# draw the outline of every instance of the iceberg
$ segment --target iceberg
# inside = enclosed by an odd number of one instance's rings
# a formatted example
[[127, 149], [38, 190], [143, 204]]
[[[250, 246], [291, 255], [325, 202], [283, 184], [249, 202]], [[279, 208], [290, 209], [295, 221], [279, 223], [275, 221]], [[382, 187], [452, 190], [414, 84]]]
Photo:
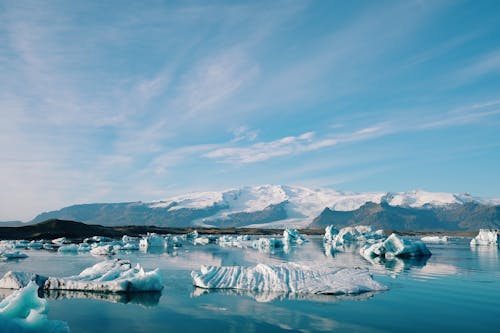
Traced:
[[38, 297], [38, 286], [33, 281], [25, 287], [19, 290], [14, 291], [14, 293], [10, 295], [0, 302], [0, 331], [5, 332], [24, 332], [22, 333], [34, 332], [69, 333], [69, 328], [66, 322], [51, 320], [47, 319], [48, 305], [46, 300]]
[[115, 249], [113, 245], [102, 245], [100, 246], [94, 247], [94, 248], [90, 250], [90, 253], [93, 255], [104, 256], [110, 256], [115, 254]]
[[339, 231], [332, 225], [325, 227], [325, 233], [324, 237], [325, 241], [330, 243], [335, 246], [340, 246], [351, 243], [373, 243], [377, 241], [385, 238], [386, 236], [383, 230], [376, 230], [370, 226], [362, 226], [364, 225], [348, 227], [343, 228]]
[[387, 259], [391, 259], [395, 257], [421, 257], [430, 256], [431, 254], [424, 242], [417, 240], [413, 241], [399, 237], [393, 232], [385, 241], [373, 244], [368, 244], [360, 248], [360, 253], [364, 258], [384, 257]]
[[443, 237], [437, 236], [425, 236], [421, 238], [422, 241], [426, 243], [444, 243], [448, 242], [448, 237], [446, 236], [441, 236]]
[[28, 255], [20, 252], [19, 251], [15, 251], [13, 252], [4, 252], [0, 254], [0, 259], [7, 260], [19, 259], [23, 259], [28, 257]]
[[313, 269], [306, 266], [293, 263], [286, 263], [278, 265], [259, 264], [253, 267], [231, 266], [202, 266], [200, 271], [192, 271], [191, 276], [195, 286], [206, 289], [227, 289], [248, 290], [262, 292], [272, 291], [285, 293], [342, 295], [343, 294], [357, 294], [365, 292], [387, 290], [385, 286], [375, 281], [367, 269], [356, 268], [352, 269], [346, 268], [335, 270], [323, 270]]
[[165, 248], [166, 246], [166, 240], [161, 236], [154, 233], [148, 233], [147, 236], [143, 237], [139, 242], [139, 247], [142, 249], [146, 250], [149, 248]]
[[252, 243], [252, 247], [257, 249], [266, 251], [267, 250], [278, 248], [282, 248], [284, 245], [282, 240], [281, 239], [273, 238], [260, 238]]
[[301, 244], [307, 241], [306, 238], [295, 229], [290, 228], [286, 228], [283, 232], [283, 243], [288, 244], [296, 243], [297, 244]]
[[82, 271], [79, 275], [61, 278], [49, 277], [44, 284], [44, 289], [57, 290], [74, 290], [87, 291], [110, 292], [130, 292], [159, 291], [163, 289], [163, 284], [161, 275], [158, 269], [147, 272], [138, 264], [133, 268], [129, 260], [114, 259], [116, 260], [107, 260], [99, 263]]
[[41, 276], [37, 274], [33, 273], [25, 272], [18, 272], [8, 271], [0, 280], [0, 289], [20, 289], [26, 287], [31, 281], [35, 282], [39, 286], [43, 286], [48, 277]]
[[498, 244], [498, 235], [500, 231], [495, 229], [480, 229], [478, 235], [474, 238], [471, 240], [470, 244], [471, 246], [480, 245], [487, 245]]

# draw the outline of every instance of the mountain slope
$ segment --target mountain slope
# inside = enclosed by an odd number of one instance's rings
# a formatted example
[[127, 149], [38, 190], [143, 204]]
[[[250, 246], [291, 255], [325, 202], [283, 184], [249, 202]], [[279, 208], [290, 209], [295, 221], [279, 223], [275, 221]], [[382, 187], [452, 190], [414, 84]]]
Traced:
[[385, 228], [408, 229], [434, 229], [459, 230], [498, 225], [500, 200], [476, 198], [466, 194], [457, 194], [415, 191], [397, 193], [391, 192], [379, 192], [363, 193], [343, 192], [330, 189], [311, 189], [303, 187], [297, 187], [273, 185], [263, 185], [216, 192], [199, 192], [148, 203], [141, 202], [90, 204], [69, 206], [60, 210], [40, 214], [31, 222], [35, 223], [54, 218], [81, 221], [86, 223], [110, 226], [127, 225], [154, 225], [166, 227], [186, 227], [193, 226], [216, 227], [282, 227], [286, 226], [301, 227], [322, 227], [328, 224], [350, 225], [363, 223]]

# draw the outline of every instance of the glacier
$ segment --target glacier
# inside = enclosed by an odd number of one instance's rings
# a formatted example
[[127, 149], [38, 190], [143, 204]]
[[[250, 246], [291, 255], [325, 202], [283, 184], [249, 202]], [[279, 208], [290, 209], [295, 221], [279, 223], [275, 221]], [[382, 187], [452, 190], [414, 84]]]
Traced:
[[357, 294], [365, 292], [386, 290], [388, 288], [374, 280], [367, 269], [355, 268], [345, 268], [334, 270], [326, 270], [314, 269], [307, 266], [294, 263], [285, 263], [276, 265], [259, 264], [253, 267], [233, 266], [201, 266], [200, 271], [192, 271], [191, 275], [193, 283], [196, 287], [207, 289], [227, 289], [248, 290], [262, 292], [271, 291], [284, 293], [340, 295], [345, 294]]
[[0, 332], [21, 332], [26, 333], [33, 332], [44, 333], [42, 332], [59, 333], [70, 333], [68, 325], [64, 321], [51, 320], [47, 319], [48, 305], [46, 300], [38, 297], [38, 285], [31, 281], [26, 287], [15, 291], [0, 302]]

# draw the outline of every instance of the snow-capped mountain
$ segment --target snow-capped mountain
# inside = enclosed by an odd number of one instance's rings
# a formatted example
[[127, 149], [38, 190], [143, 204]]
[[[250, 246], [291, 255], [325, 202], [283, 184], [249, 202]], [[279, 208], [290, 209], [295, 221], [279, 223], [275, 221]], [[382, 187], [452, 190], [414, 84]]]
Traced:
[[468, 194], [457, 194], [419, 191], [397, 192], [381, 192], [359, 193], [339, 191], [331, 189], [312, 189], [304, 187], [276, 185], [259, 185], [214, 192], [200, 192], [187, 194], [148, 203], [139, 202], [133, 203], [78, 205], [65, 208], [58, 211], [41, 214], [35, 219], [35, 223], [48, 218], [58, 218], [75, 219], [83, 222], [118, 225], [123, 224], [150, 224], [170, 226], [244, 227], [307, 227], [326, 210], [333, 212], [356, 212], [369, 203], [385, 207], [397, 207], [418, 212], [427, 210], [442, 211], [467, 206], [495, 207], [500, 204], [500, 199], [488, 199], [473, 197]]

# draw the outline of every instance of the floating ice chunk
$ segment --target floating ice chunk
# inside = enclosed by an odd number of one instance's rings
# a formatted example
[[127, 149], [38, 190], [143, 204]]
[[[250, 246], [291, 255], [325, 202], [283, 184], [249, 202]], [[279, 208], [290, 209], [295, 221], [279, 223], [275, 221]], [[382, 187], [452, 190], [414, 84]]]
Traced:
[[325, 228], [325, 233], [324, 238], [325, 242], [327, 242], [331, 243], [335, 237], [336, 236], [337, 236], [339, 232], [333, 225], [330, 225]]
[[479, 233], [476, 237], [471, 240], [470, 245], [474, 246], [475, 245], [485, 245], [498, 244], [498, 235], [500, 231], [495, 229], [481, 229], [480, 228]]
[[95, 247], [89, 251], [93, 255], [99, 255], [107, 256], [114, 255], [115, 253], [115, 249], [113, 245], [103, 245]]
[[266, 250], [278, 248], [282, 248], [284, 244], [282, 240], [281, 239], [273, 238], [259, 238], [259, 239], [255, 241], [252, 243], [252, 247], [253, 247], [260, 250]]
[[193, 244], [198, 245], [207, 245], [209, 243], [209, 239], [206, 237], [198, 237], [193, 240]]
[[295, 229], [290, 228], [286, 228], [283, 232], [283, 242], [286, 244], [290, 244], [295, 243], [300, 244], [306, 241], [307, 241], [306, 238]]
[[60, 237], [62, 238], [53, 239], [52, 242], [53, 243], [57, 245], [60, 245], [72, 243], [64, 237]]
[[42, 242], [32, 241], [28, 244], [28, 246], [29, 248], [34, 249], [41, 249], [43, 247], [43, 243]]
[[345, 244], [357, 242], [358, 243], [373, 243], [381, 239], [384, 239], [386, 236], [383, 230], [375, 230], [373, 227], [360, 225], [360, 226], [345, 227], [338, 231], [331, 225], [325, 228], [325, 235], [324, 237], [325, 241], [330, 242], [335, 246], [340, 246]]
[[27, 258], [28, 256], [27, 254], [19, 252], [20, 251], [14, 251], [12, 252], [4, 252], [0, 254], [0, 258], [4, 260], [21, 259]]
[[413, 241], [399, 237], [393, 232], [385, 241], [373, 244], [368, 244], [360, 248], [360, 254], [366, 258], [371, 258], [379, 256], [387, 259], [391, 259], [395, 257], [409, 257], [430, 256], [431, 254], [424, 242], [417, 240]]
[[198, 237], [199, 235], [197, 231], [198, 230], [195, 230], [191, 232], [187, 234], [186, 233], [186, 238], [189, 239], [194, 239]]
[[262, 292], [268, 291], [292, 293], [329, 294], [335, 295], [344, 294], [356, 294], [371, 291], [386, 290], [386, 287], [373, 280], [367, 269], [357, 269], [318, 270], [293, 263], [286, 263], [278, 265], [259, 264], [253, 267], [231, 266], [202, 266], [200, 272], [194, 271], [191, 274], [195, 286], [208, 289], [228, 289], [249, 290]]
[[125, 234], [122, 238], [122, 242], [125, 244], [139, 244], [140, 238], [138, 237], [134, 237], [126, 235]]
[[154, 233], [148, 233], [147, 236], [143, 237], [140, 241], [138, 246], [142, 249], [155, 248], [165, 248], [166, 246], [166, 240], [161, 236]]
[[47, 317], [48, 308], [47, 301], [38, 297], [38, 287], [33, 281], [24, 288], [16, 291], [12, 294], [0, 302], [0, 327], [2, 332], [22, 332], [24, 333], [33, 332], [69, 333], [69, 328], [67, 323], [60, 321], [48, 320]]
[[126, 260], [116, 259], [104, 261], [86, 269], [76, 276], [65, 277], [61, 278], [49, 277], [44, 285], [44, 289], [65, 290], [77, 290], [107, 292], [130, 292], [153, 291], [159, 291], [163, 289], [163, 284], [161, 275], [158, 269], [146, 273], [138, 263], [136, 267], [132, 267], [130, 261]]
[[59, 247], [58, 252], [74, 252], [74, 253], [78, 252], [78, 248], [80, 247], [76, 244], [70, 244], [66, 245], [63, 245]]
[[139, 244], [137, 243], [127, 243], [120, 249], [128, 251], [134, 251], [139, 250]]
[[426, 243], [445, 243], [448, 241], [448, 237], [446, 236], [441, 236], [443, 237], [437, 236], [425, 236], [421, 238], [422, 241]]
[[83, 242], [86, 243], [99, 243], [112, 242], [113, 240], [113, 239], [108, 237], [102, 236], [92, 236], [94, 237], [86, 238], [85, 238]]
[[25, 272], [18, 272], [8, 271], [0, 280], [0, 288], [5, 289], [18, 289], [26, 287], [30, 283], [28, 282], [34, 281], [38, 286], [42, 286], [47, 279], [47, 277], [41, 276], [37, 274], [33, 273]]

